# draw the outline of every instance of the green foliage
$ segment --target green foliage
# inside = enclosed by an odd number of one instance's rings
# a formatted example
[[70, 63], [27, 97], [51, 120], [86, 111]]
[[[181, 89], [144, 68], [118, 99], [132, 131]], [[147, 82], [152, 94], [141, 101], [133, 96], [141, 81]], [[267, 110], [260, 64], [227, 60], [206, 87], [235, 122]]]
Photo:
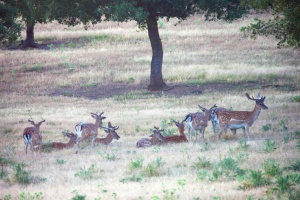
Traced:
[[129, 167], [131, 172], [135, 171], [137, 169], [141, 169], [143, 165], [144, 158], [141, 156], [138, 157], [137, 156], [135, 160], [131, 159], [131, 161]]
[[299, 139], [296, 145], [296, 147], [300, 152], [300, 139]]
[[267, 124], [262, 126], [262, 130], [265, 132], [271, 130], [272, 129], [272, 125], [271, 124]]
[[96, 172], [95, 166], [93, 163], [87, 170], [84, 166], [84, 168], [80, 168], [80, 171], [79, 172], [74, 175], [78, 177], [79, 177], [85, 180], [89, 180], [93, 178], [93, 176]]
[[296, 160], [295, 162], [288, 167], [284, 168], [287, 170], [299, 171], [300, 173], [300, 160]]
[[98, 153], [101, 157], [106, 159], [110, 161], [115, 161], [119, 159], [115, 153], [116, 151], [117, 153], [118, 149], [115, 149], [111, 154], [107, 152], [103, 152], [103, 153], [100, 151], [98, 151]]
[[42, 192], [34, 193], [34, 195], [32, 195], [32, 194], [28, 192], [26, 195], [25, 192], [22, 192], [19, 197], [19, 200], [42, 200], [44, 199], [42, 195]]
[[129, 181], [132, 182], [141, 182], [143, 178], [141, 174], [139, 173], [135, 173], [137, 174], [133, 174], [132, 176], [121, 179], [120, 182], [124, 183]]
[[72, 191], [73, 195], [74, 194], [76, 195], [70, 199], [72, 200], [85, 200], [86, 196], [87, 195], [82, 195], [78, 194], [77, 190]]
[[204, 157], [199, 157], [198, 155], [197, 160], [196, 162], [192, 164], [191, 168], [195, 170], [199, 170], [205, 168], [211, 168], [212, 164], [211, 163], [208, 159]]
[[56, 164], [60, 165], [65, 164], [66, 161], [62, 159], [56, 159]]
[[157, 157], [156, 160], [150, 163], [144, 168], [143, 167], [142, 174], [143, 175], [148, 177], [159, 176], [163, 173], [162, 171], [163, 167], [165, 164], [165, 163], [162, 159], [162, 157]]
[[251, 146], [246, 142], [248, 142], [247, 139], [243, 138], [239, 140], [239, 148], [245, 150], [246, 150]]
[[15, 164], [13, 167], [13, 168], [17, 182], [21, 184], [29, 184], [31, 180], [31, 176], [30, 172], [28, 172], [24, 170], [25, 164], [23, 163], [18, 163], [20, 164]]
[[269, 153], [275, 150], [275, 143], [276, 145], [275, 141], [268, 139], [267, 140], [265, 144], [265, 148], [264, 146], [263, 150], [265, 153]]
[[21, 25], [17, 20], [17, 8], [12, 5], [11, 6], [11, 1], [7, 0], [3, 0], [0, 4], [1, 21], [0, 26], [0, 41], [5, 44], [9, 44], [16, 40], [20, 35], [21, 29]]
[[263, 172], [260, 170], [250, 170], [249, 177], [252, 184], [257, 187], [260, 186], [261, 186], [265, 185], [269, 183], [269, 179], [268, 181], [265, 177], [264, 179]]
[[254, 22], [247, 26], [241, 28], [241, 31], [245, 33], [245, 34], [249, 34], [251, 38], [256, 39], [257, 35], [267, 36], [272, 34], [278, 41], [277, 46], [280, 47], [286, 45], [298, 48], [300, 47], [300, 14], [299, 10], [300, 2], [296, 0], [286, 1], [257, 0], [253, 1], [254, 0], [242, 0], [244, 6], [249, 6], [257, 10], [271, 10], [272, 12], [273, 18], [268, 20], [262, 20], [255, 17]]
[[291, 97], [291, 102], [300, 102], [300, 95], [295, 96]]
[[49, 141], [45, 143], [44, 142], [41, 148], [41, 152], [45, 153], [49, 153], [52, 152], [52, 145], [50, 141]]
[[278, 163], [273, 160], [268, 160], [264, 162], [263, 165], [265, 175], [267, 175], [269, 177], [273, 177], [281, 175], [282, 173], [281, 169]]

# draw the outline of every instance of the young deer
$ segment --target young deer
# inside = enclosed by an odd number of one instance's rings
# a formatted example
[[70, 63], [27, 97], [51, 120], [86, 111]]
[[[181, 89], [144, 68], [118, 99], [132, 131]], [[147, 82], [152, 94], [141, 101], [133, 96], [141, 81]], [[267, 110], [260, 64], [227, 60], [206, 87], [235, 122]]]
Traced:
[[166, 137], [162, 136], [161, 132], [164, 131], [163, 129], [159, 130], [160, 129], [154, 126], [155, 129], [149, 129], [154, 133], [148, 137], [151, 137], [151, 139], [143, 138], [139, 140], [136, 144], [137, 148], [145, 147], [149, 147], [153, 145], [159, 144], [160, 142], [164, 142]]
[[195, 132], [196, 138], [197, 141], [197, 131], [199, 130], [202, 136], [203, 140], [203, 142], [205, 142], [204, 135], [205, 129], [208, 125], [208, 122], [211, 118], [211, 110], [217, 106], [215, 105], [209, 109], [207, 109], [198, 105], [199, 107], [204, 113], [199, 112], [187, 114], [183, 121], [184, 122], [187, 124], [188, 128], [189, 139], [191, 140], [192, 134], [192, 132]]
[[40, 151], [42, 143], [42, 136], [40, 133], [40, 127], [43, 122], [45, 122], [45, 120], [38, 122], [40, 123], [35, 124], [34, 121], [30, 120], [27, 120], [35, 127], [28, 127], [23, 130], [23, 136], [24, 142], [26, 145], [26, 154], [27, 156], [27, 151], [28, 145], [32, 145], [30, 147], [30, 149], [33, 155], [34, 151], [34, 147], [37, 146], [38, 146], [39, 150]]
[[56, 149], [60, 150], [63, 149], [67, 149], [72, 148], [75, 144], [77, 140], [77, 136], [73, 133], [70, 133], [66, 131], [61, 132], [66, 136], [70, 138], [69, 142], [67, 143], [55, 142], [51, 143], [51, 147], [52, 149]]
[[84, 123], [82, 122], [76, 125], [75, 128], [77, 135], [77, 150], [76, 152], [77, 154], [80, 148], [80, 142], [86, 139], [91, 139], [91, 147], [95, 146], [94, 145], [94, 141], [98, 134], [98, 128], [102, 126], [102, 120], [106, 118], [107, 117], [101, 115], [105, 112], [103, 112], [99, 114], [97, 113], [91, 113], [92, 118], [96, 119], [95, 124], [89, 123]]
[[116, 133], [118, 132], [114, 132], [120, 127], [118, 126], [113, 127], [109, 121], [108, 126], [108, 128], [100, 126], [102, 127], [100, 128], [104, 128], [105, 132], [109, 134], [104, 138], [95, 138], [94, 142], [97, 143], [101, 143], [107, 145], [111, 143], [113, 139], [119, 140], [118, 139], [121, 137]]
[[165, 138], [165, 143], [175, 143], [188, 142], [188, 141], [184, 133], [184, 124], [183, 122], [179, 123], [178, 121], [174, 121], [174, 122], [177, 127], [180, 134], [180, 135], [164, 136]]
[[251, 127], [258, 117], [262, 109], [268, 109], [268, 108], [264, 103], [265, 97], [260, 97], [260, 94], [258, 94], [256, 100], [252, 95], [252, 99], [247, 92], [246, 97], [250, 100], [252, 100], [256, 102], [256, 104], [253, 110], [254, 111], [231, 111], [226, 109], [218, 112], [217, 113], [218, 122], [220, 126], [220, 129], [218, 133], [218, 139], [220, 139], [221, 135], [222, 132], [228, 128], [233, 129], [235, 133], [236, 129], [242, 128], [243, 129], [243, 133], [245, 136], [245, 132], [249, 140], [249, 127]]

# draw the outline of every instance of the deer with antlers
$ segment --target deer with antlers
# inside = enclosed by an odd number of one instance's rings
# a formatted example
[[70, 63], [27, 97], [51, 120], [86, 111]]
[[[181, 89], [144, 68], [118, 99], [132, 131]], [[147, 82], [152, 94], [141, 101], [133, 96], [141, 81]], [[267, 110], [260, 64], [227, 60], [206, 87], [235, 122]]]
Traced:
[[265, 97], [261, 97], [259, 93], [255, 99], [252, 95], [252, 97], [250, 97], [248, 93], [245, 93], [246, 97], [250, 100], [252, 100], [256, 102], [254, 109], [251, 111], [232, 111], [225, 109], [216, 112], [217, 118], [220, 128], [219, 132], [218, 133], [218, 139], [220, 139], [221, 135], [222, 132], [228, 128], [232, 129], [235, 134], [236, 130], [242, 128], [243, 130], [243, 134], [245, 135], [246, 133], [248, 140], [249, 138], [249, 127], [251, 127], [258, 117], [262, 109], [265, 110], [269, 108], [264, 104]]
[[77, 141], [77, 137], [74, 133], [66, 132], [68, 131], [64, 131], [61, 133], [65, 136], [66, 136], [70, 139], [68, 143], [54, 142], [50, 144], [52, 145], [50, 145], [52, 149], [55, 149], [59, 150], [64, 149], [68, 149], [73, 147]]
[[165, 130], [161, 129], [161, 131], [159, 128], [154, 126], [154, 129], [149, 129], [154, 133], [148, 137], [151, 137], [151, 139], [143, 138], [139, 140], [136, 144], [137, 148], [148, 147], [159, 144], [160, 142], [164, 142], [166, 137], [162, 136], [161, 132]]
[[94, 142], [97, 143], [101, 143], [107, 145], [111, 143], [113, 139], [119, 140], [120, 136], [118, 135], [116, 131], [119, 127], [120, 126], [113, 126], [112, 127], [111, 122], [108, 123], [108, 127], [109, 128], [105, 127], [102, 126], [100, 127], [104, 129], [106, 133], [108, 133], [106, 137], [104, 138], [95, 138]]
[[38, 146], [39, 151], [41, 150], [42, 140], [42, 136], [40, 132], [40, 127], [43, 122], [45, 122], [45, 120], [43, 120], [36, 124], [31, 120], [27, 120], [34, 126], [32, 127], [26, 127], [23, 131], [23, 136], [24, 142], [26, 145], [26, 154], [27, 156], [27, 151], [28, 145], [30, 145], [30, 149], [33, 155], [34, 152], [34, 147], [37, 146]]
[[98, 134], [98, 128], [102, 126], [102, 120], [106, 118], [107, 117], [101, 115], [105, 112], [103, 112], [99, 114], [97, 113], [91, 113], [91, 117], [97, 120], [95, 122], [94, 124], [81, 122], [75, 126], [75, 128], [77, 136], [77, 149], [76, 153], [78, 153], [80, 148], [80, 142], [86, 139], [91, 139], [91, 147], [95, 146], [94, 145], [94, 141]]
[[205, 142], [204, 135], [205, 129], [208, 125], [208, 122], [211, 118], [211, 114], [210, 114], [214, 107], [215, 109], [216, 105], [215, 105], [209, 109], [207, 109], [199, 105], [198, 104], [199, 108], [204, 112], [202, 112], [191, 113], [187, 115], [186, 116], [183, 121], [184, 122], [187, 124], [188, 128], [189, 139], [191, 140], [192, 134], [194, 132], [196, 136], [196, 141], [197, 139], [197, 133], [198, 129], [200, 131], [203, 142]]
[[174, 135], [168, 136], [164, 136], [165, 138], [165, 143], [175, 143], [188, 142], [188, 141], [184, 133], [184, 124], [182, 121], [181, 123], [178, 121], [174, 121], [173, 119], [173, 121], [177, 127], [180, 135]]

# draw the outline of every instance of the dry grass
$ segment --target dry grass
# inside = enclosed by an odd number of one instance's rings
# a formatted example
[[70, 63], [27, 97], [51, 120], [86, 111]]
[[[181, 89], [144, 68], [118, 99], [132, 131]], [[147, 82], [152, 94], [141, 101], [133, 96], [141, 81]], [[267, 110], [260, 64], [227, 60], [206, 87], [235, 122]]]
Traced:
[[[234, 83], [253, 81], [258, 83], [258, 87], [245, 90], [242, 86], [224, 90], [207, 90], [201, 95], [188, 95], [177, 97], [172, 97], [165, 94], [147, 93], [146, 89], [110, 97], [95, 99], [65, 96], [47, 96], [57, 89], [72, 88], [73, 90], [112, 84], [145, 85], [149, 78], [149, 69], [151, 58], [150, 42], [145, 31], [138, 31], [134, 23], [119, 24], [109, 22], [99, 24], [84, 32], [82, 27], [66, 27], [55, 23], [37, 26], [35, 34], [38, 41], [53, 44], [50, 51], [36, 50], [21, 51], [17, 50], [10, 51], [2, 49], [0, 53], [0, 137], [0, 157], [26, 163], [26, 169], [35, 177], [46, 178], [45, 181], [34, 183], [24, 186], [17, 183], [13, 176], [12, 166], [5, 166], [8, 176], [0, 181], [1, 199], [10, 194], [13, 199], [18, 199], [22, 192], [33, 194], [41, 191], [44, 199], [70, 199], [75, 196], [74, 190], [88, 199], [150, 199], [156, 196], [162, 199], [172, 199], [171, 191], [175, 192], [173, 199], [212, 199], [217, 196], [223, 199], [245, 199], [249, 196], [265, 198], [268, 187], [259, 187], [244, 191], [237, 188], [241, 184], [234, 179], [222, 179], [215, 181], [199, 181], [196, 177], [198, 173], [190, 168], [196, 161], [198, 156], [208, 158], [213, 164], [230, 155], [232, 150], [238, 155], [239, 140], [243, 137], [239, 129], [236, 137], [230, 133], [224, 134], [222, 142], [217, 143], [211, 127], [207, 128], [205, 135], [208, 145], [197, 142], [140, 149], [135, 149], [135, 142], [140, 138], [150, 135], [149, 129], [161, 125], [164, 119], [168, 122], [172, 119], [181, 120], [187, 113], [197, 111], [197, 104], [207, 107], [217, 105], [238, 110], [252, 110], [255, 102], [248, 101], [244, 95], [245, 91], [255, 96], [258, 92], [267, 97], [265, 103], [270, 109], [262, 112], [250, 131], [250, 145], [247, 151], [248, 158], [238, 165], [244, 169], [261, 169], [264, 160], [274, 159], [283, 167], [288, 166], [300, 157], [296, 147], [296, 139], [284, 143], [284, 136], [299, 130], [300, 124], [300, 111], [299, 102], [292, 102], [291, 98], [299, 95], [299, 51], [287, 48], [277, 49], [273, 38], [259, 38], [256, 42], [242, 36], [238, 29], [243, 25], [249, 23], [251, 19], [242, 20], [229, 24], [221, 22], [207, 22], [195, 17], [173, 27], [174, 22], [163, 22], [160, 31], [164, 49], [163, 76], [169, 84], [189, 84], [222, 83], [230, 85]], [[32, 117], [36, 121], [46, 118], [46, 123], [41, 126], [44, 141], [66, 141], [60, 131], [65, 130], [74, 131], [74, 126], [78, 121], [94, 122], [88, 113], [104, 111], [107, 118], [104, 122], [120, 126], [118, 133], [121, 139], [112, 143], [109, 147], [98, 146], [91, 150], [87, 143], [77, 156], [74, 149], [25, 156], [23, 141], [21, 137], [22, 130], [28, 125], [27, 120]], [[132, 176], [129, 167], [131, 160], [138, 157], [144, 157], [143, 167], [161, 157], [165, 164], [159, 177], [142, 176], [141, 182], [119, 181]], [[89, 180], [85, 180], [75, 175], [83, 169], [87, 169], [93, 165], [96, 171]], [[276, 140], [276, 150], [270, 153], [263, 152], [266, 139]], [[106, 152], [116, 156], [117, 160], [111, 160], [102, 155]], [[263, 131], [262, 127], [267, 124], [271, 124], [273, 129], [269, 131]], [[175, 125], [167, 124], [167, 128], [176, 133]], [[185, 180], [185, 186], [178, 184], [178, 180]], [[64, 160], [65, 164], [58, 164], [56, 160]], [[282, 130], [285, 124], [289, 131]], [[104, 132], [100, 132], [100, 137], [104, 137]]]

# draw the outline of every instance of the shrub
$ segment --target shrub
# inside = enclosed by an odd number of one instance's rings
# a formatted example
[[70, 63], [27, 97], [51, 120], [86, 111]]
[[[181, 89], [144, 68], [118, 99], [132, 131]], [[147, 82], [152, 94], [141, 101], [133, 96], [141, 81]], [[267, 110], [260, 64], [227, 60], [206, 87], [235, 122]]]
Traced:
[[13, 168], [17, 182], [21, 184], [29, 184], [31, 180], [31, 176], [30, 172], [28, 172], [23, 169], [25, 165], [24, 163], [18, 163], [20, 164], [15, 164], [13, 167]]
[[271, 124], [267, 124], [262, 126], [262, 131], [266, 132], [267, 131], [271, 130], [272, 129], [272, 125]]
[[275, 141], [268, 139], [267, 140], [265, 144], [265, 146], [263, 150], [264, 150], [264, 152], [268, 153], [274, 151], [275, 147]]
[[211, 163], [207, 158], [203, 157], [199, 157], [196, 159], [198, 159], [191, 167], [192, 169], [197, 170], [204, 168], [209, 168], [213, 165]]
[[159, 156], [156, 160], [151, 163], [148, 164], [142, 171], [142, 173], [143, 175], [148, 177], [159, 176], [162, 174], [162, 169], [165, 163], [166, 162], [162, 161], [162, 158], [160, 157]]
[[80, 171], [79, 172], [74, 175], [78, 177], [79, 177], [85, 180], [89, 179], [93, 179], [92, 178], [96, 171], [95, 168], [94, 164], [93, 164], [87, 169], [85, 169], [85, 167], [80, 169]]
[[44, 199], [42, 195], [42, 192], [34, 193], [34, 195], [32, 195], [32, 194], [28, 192], [26, 195], [25, 192], [22, 192], [19, 197], [19, 200], [42, 200]]
[[129, 166], [131, 172], [132, 172], [137, 169], [141, 169], [143, 165], [144, 158], [141, 156], [139, 157], [137, 157], [134, 161], [132, 158]]
[[83, 195], [77, 194], [79, 193], [75, 190], [71, 193], [74, 193], [76, 195], [70, 199], [73, 200], [85, 200], [86, 196], [87, 195]]
[[264, 172], [267, 176], [272, 177], [278, 176], [282, 174], [281, 168], [280, 167], [278, 163], [277, 163], [273, 160], [268, 160], [263, 163]]
[[257, 187], [260, 186], [266, 185], [269, 184], [269, 180], [265, 179], [261, 170], [250, 170], [250, 174], [249, 175], [250, 181], [253, 185]]

